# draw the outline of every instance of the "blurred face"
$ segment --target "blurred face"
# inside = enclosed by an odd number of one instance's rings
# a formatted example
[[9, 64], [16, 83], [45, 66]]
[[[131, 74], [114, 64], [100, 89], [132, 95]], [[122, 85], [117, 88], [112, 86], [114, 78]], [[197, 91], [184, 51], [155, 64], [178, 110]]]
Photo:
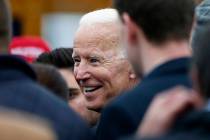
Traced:
[[135, 72], [138, 76], [138, 77], [142, 78], [143, 76], [143, 68], [142, 61], [143, 63], [143, 58], [141, 53], [145, 54], [141, 51], [141, 49], [143, 45], [141, 44], [142, 40], [140, 39], [142, 35], [139, 35], [139, 28], [131, 19], [128, 14], [124, 13], [122, 16], [124, 22], [123, 24], [123, 28], [121, 28], [123, 41], [123, 45], [126, 46], [126, 50], [128, 57], [129, 60], [133, 67]]
[[130, 77], [131, 73], [129, 64], [127, 60], [119, 57], [119, 51], [117, 50], [117, 46], [119, 38], [119, 34], [114, 34], [120, 31], [112, 25], [95, 24], [94, 26], [88, 26], [80, 27], [77, 33], [75, 38], [74, 47], [73, 58], [75, 62], [74, 71], [75, 76], [84, 94], [87, 101], [87, 107], [92, 110], [99, 111], [104, 107], [112, 97], [116, 96], [123, 91], [128, 89], [134, 85]]
[[137, 26], [130, 18], [127, 14], [124, 14], [122, 18], [123, 18], [124, 24], [121, 29], [121, 34], [123, 42], [124, 47], [125, 47], [128, 58], [133, 67], [135, 72], [138, 76], [138, 77], [142, 78], [143, 76], [143, 72], [142, 61], [142, 54], [138, 52], [143, 52], [139, 49], [142, 48], [141, 41], [137, 38], [139, 38], [139, 31]]
[[77, 113], [81, 115], [83, 119], [84, 119], [91, 125], [95, 125], [99, 117], [99, 115], [98, 113], [87, 109], [86, 105], [85, 101], [86, 102], [84, 95], [83, 95], [77, 82], [75, 79], [73, 72], [69, 69], [61, 69], [59, 70], [62, 75], [66, 81], [69, 88], [69, 103], [70, 107], [72, 107]]

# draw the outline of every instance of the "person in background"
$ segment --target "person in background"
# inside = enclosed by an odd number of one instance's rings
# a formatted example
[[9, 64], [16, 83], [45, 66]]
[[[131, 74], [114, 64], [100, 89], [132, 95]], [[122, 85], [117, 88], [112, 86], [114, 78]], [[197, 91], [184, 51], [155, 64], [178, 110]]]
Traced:
[[[193, 44], [193, 55], [191, 71], [191, 75], [193, 82], [193, 90], [182, 87], [176, 87], [163, 92], [154, 99], [146, 113], [142, 122], [140, 125], [136, 134], [135, 139], [159, 140], [171, 140], [180, 139], [178, 140], [193, 139], [198, 140], [209, 139], [210, 137], [209, 132], [210, 134], [209, 126], [210, 128], [210, 101], [209, 103], [210, 95], [210, 90], [209, 86], [210, 76], [210, 63], [209, 59], [210, 51], [210, 42], [209, 38], [210, 32], [210, 24], [207, 24], [207, 20], [205, 20], [205, 24], [201, 25], [207, 30], [200, 30], [199, 32], [195, 32], [194, 40], [197, 40]], [[134, 138], [126, 138], [129, 139], [134, 139]]]
[[97, 122], [99, 115], [97, 112], [87, 109], [85, 102], [87, 102], [86, 101], [74, 76], [73, 71], [74, 63], [72, 57], [72, 52], [73, 52], [72, 48], [58, 48], [60, 49], [56, 49], [48, 53], [44, 53], [39, 56], [36, 61], [36, 63], [48, 64], [57, 67], [61, 75], [62, 75], [66, 82], [68, 86], [68, 102], [71, 107], [79, 114], [83, 117], [82, 118], [86, 120], [90, 126], [94, 126]]
[[0, 32], [0, 52], [1, 54], [7, 52], [8, 44], [10, 43], [12, 36], [12, 17], [9, 15], [11, 15], [11, 11], [7, 9], [9, 9], [10, 8], [8, 2], [5, 1], [7, 0], [2, 0], [0, 6], [1, 11], [0, 14], [1, 21]]
[[[59, 140], [78, 140], [76, 139], [85, 140], [92, 140], [93, 138], [91, 132], [88, 127], [86, 123], [63, 101], [55, 96], [49, 91], [43, 88], [37, 84], [35, 72], [32, 69], [28, 64], [17, 56], [7, 55], [0, 55], [0, 92], [1, 90], [0, 99], [0, 106], [8, 109], [12, 109], [18, 111], [22, 111], [42, 118], [47, 120], [50, 124], [55, 132]], [[0, 0], [0, 30], [0, 41], [9, 43], [11, 41], [10, 38], [11, 32], [12, 30], [9, 25], [11, 25], [11, 15], [7, 14], [9, 10], [6, 4], [10, 1], [4, 0]], [[9, 44], [0, 44], [0, 46], [3, 45], [9, 46]], [[30, 127], [33, 129], [33, 126]]]
[[188, 75], [189, 64], [191, 55], [190, 48], [190, 37], [194, 19], [194, 10], [195, 6], [193, 0], [154, 0], [149, 2], [146, 0], [134, 0], [130, 1], [126, 0], [114, 0], [114, 6], [118, 11], [123, 22], [122, 30], [122, 34], [128, 57], [134, 68], [137, 75], [142, 78], [141, 83], [135, 88], [129, 92], [119, 97], [106, 107], [101, 117], [97, 132], [97, 138], [101, 140], [112, 139], [110, 140], [115, 140], [119, 138], [133, 133], [137, 130], [138, 126], [141, 122], [144, 115], [154, 96], [163, 91], [179, 85], [186, 87], [191, 88], [191, 80]]
[[43, 86], [49, 90], [51, 90], [56, 96], [61, 98], [62, 99], [67, 102], [68, 100], [69, 92], [67, 84], [63, 77], [57, 69], [57, 68], [51, 65], [37, 64], [31, 64], [31, 65], [35, 72], [37, 76], [38, 83]]
[[[191, 45], [192, 47], [196, 46], [198, 45], [194, 45], [197, 43], [197, 39], [199, 39], [200, 33], [201, 35], [204, 31], [205, 33], [206, 28], [210, 23], [210, 0], [203, 0], [203, 2], [199, 5], [196, 7], [195, 16], [196, 16], [195, 21], [195, 26], [192, 32], [192, 36]], [[193, 49], [195, 48], [191, 48]]]
[[29, 63], [31, 63], [42, 53], [46, 52], [50, 52], [51, 50], [51, 49], [47, 42], [40, 37], [30, 36], [22, 36], [18, 37], [14, 37], [11, 42], [8, 49], [9, 53], [9, 54], [16, 55], [20, 56], [21, 57], [26, 61]]

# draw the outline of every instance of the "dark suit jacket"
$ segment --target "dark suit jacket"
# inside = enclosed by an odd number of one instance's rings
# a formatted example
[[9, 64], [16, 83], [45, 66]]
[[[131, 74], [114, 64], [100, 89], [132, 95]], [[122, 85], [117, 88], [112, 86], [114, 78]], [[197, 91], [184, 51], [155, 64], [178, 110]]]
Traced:
[[85, 123], [70, 109], [66, 103], [56, 97], [50, 92], [38, 85], [35, 80], [35, 75], [33, 71], [24, 61], [11, 56], [0, 56], [0, 106], [8, 108], [22, 111], [30, 113], [38, 116], [48, 120], [52, 125], [60, 140], [85, 140], [92, 139], [91, 136], [90, 131]]
[[191, 111], [189, 112], [184, 114], [180, 116], [174, 124], [174, 125], [171, 129], [167, 135], [159, 137], [153, 138], [138, 138], [134, 136], [120, 139], [123, 140], [209, 140], [210, 138], [210, 112], [206, 111]]
[[134, 133], [141, 121], [148, 106], [155, 95], [160, 92], [178, 85], [186, 86], [187, 87], [191, 87], [191, 82], [188, 76], [189, 58], [181, 58], [179, 59], [173, 60], [161, 65], [154, 70], [147, 76], [143, 79], [141, 83], [134, 89], [128, 93], [124, 94], [115, 100], [109, 105], [103, 111], [97, 131], [97, 136], [98, 140], [114, 140], [120, 137], [128, 135]]
[[185, 132], [177, 134], [172, 134], [165, 136], [150, 138], [139, 138], [134, 136], [120, 139], [121, 140], [209, 140], [210, 137], [207, 135], [200, 135], [189, 133], [183, 133]]
[[186, 133], [204, 137], [204, 136], [208, 136], [210, 139], [210, 112], [205, 110], [201, 110], [203, 111], [191, 111], [180, 116], [174, 124], [174, 125], [169, 132], [169, 135], [175, 135], [181, 133]]

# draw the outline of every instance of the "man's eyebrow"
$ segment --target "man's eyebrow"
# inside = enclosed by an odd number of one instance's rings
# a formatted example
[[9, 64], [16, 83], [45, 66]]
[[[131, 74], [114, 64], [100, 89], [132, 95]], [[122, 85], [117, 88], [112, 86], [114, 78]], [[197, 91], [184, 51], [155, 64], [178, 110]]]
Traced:
[[93, 58], [103, 58], [103, 56], [96, 54], [92, 54], [88, 57]]
[[72, 58], [78, 58], [80, 56], [76, 55], [72, 55]]
[[95, 51], [92, 52], [92, 54], [91, 52], [89, 56], [92, 57], [104, 58], [105, 57], [103, 53]]

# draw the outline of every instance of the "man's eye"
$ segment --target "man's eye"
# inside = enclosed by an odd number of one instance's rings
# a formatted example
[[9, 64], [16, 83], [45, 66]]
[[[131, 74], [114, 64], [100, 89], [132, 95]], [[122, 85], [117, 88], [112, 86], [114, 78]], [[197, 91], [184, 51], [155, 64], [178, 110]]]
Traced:
[[75, 98], [75, 95], [70, 93], [69, 94], [68, 99], [71, 100]]
[[74, 65], [77, 66], [79, 65], [80, 61], [80, 59], [73, 59], [74, 61]]
[[99, 62], [99, 60], [94, 58], [91, 58], [90, 61], [91, 63], [95, 63]]
[[69, 101], [70, 100], [72, 100], [78, 96], [78, 95], [77, 91], [71, 90], [70, 88], [68, 96]]
[[78, 62], [80, 62], [80, 60], [75, 58], [76, 59], [73, 59], [75, 63]]

